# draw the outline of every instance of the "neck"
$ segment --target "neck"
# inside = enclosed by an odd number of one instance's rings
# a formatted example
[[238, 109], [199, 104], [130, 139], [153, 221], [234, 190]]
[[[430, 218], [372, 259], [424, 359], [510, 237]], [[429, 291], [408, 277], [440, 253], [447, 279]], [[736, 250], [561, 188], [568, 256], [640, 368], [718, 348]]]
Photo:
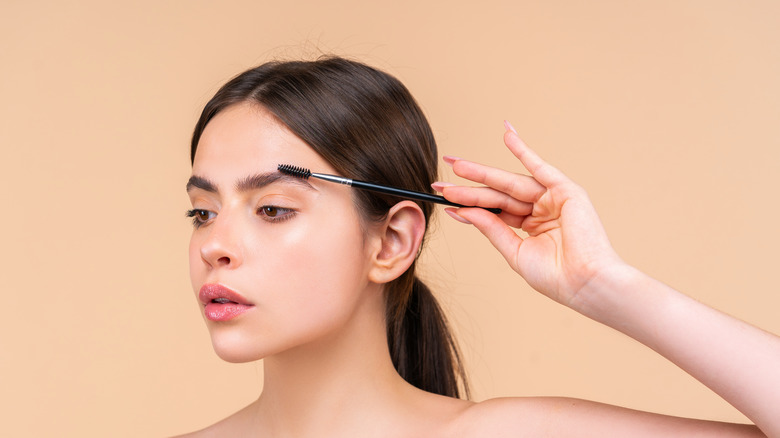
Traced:
[[358, 309], [347, 325], [322, 339], [264, 359], [264, 385], [262, 394], [256, 403], [257, 418], [272, 436], [322, 436], [325, 430], [330, 431], [326, 435], [347, 436], [367, 425], [374, 430], [393, 408], [393, 404], [401, 401], [413, 388], [400, 377], [392, 364], [387, 342], [382, 293], [377, 291], [376, 299], [367, 304], [368, 309]]

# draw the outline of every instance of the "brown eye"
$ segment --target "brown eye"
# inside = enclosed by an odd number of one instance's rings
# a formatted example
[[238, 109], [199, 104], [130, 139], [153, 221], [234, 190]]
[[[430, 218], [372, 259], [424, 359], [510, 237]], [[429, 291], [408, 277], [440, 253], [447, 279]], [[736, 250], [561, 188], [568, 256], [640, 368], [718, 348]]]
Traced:
[[197, 209], [193, 209], [186, 212], [186, 216], [192, 218], [193, 225], [196, 229], [205, 224], [215, 217], [216, 215], [215, 213], [207, 210]]
[[290, 219], [295, 215], [295, 211], [291, 209], [287, 208], [270, 205], [266, 205], [261, 207], [257, 209], [258, 214], [265, 220], [271, 222], [278, 222]]

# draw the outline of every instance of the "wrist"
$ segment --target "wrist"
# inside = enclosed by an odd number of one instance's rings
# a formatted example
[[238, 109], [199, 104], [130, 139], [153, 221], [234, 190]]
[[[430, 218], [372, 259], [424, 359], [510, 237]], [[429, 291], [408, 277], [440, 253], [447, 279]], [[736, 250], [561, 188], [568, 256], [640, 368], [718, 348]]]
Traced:
[[639, 285], [650, 279], [647, 275], [622, 260], [618, 259], [612, 262], [599, 267], [589, 281], [581, 288], [571, 306], [576, 311], [590, 318], [611, 325], [608, 321], [616, 316], [616, 312], [626, 305], [626, 300], [634, 300], [630, 295], [640, 289]]

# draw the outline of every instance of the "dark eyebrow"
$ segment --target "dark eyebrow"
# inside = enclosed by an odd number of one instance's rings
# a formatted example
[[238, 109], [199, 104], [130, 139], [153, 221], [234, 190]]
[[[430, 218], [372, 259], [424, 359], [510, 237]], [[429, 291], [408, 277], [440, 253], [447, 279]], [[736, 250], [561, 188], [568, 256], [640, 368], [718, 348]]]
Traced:
[[242, 192], [259, 189], [276, 182], [280, 181], [285, 183], [298, 185], [311, 190], [316, 190], [309, 182], [304, 179], [276, 171], [265, 173], [252, 175], [240, 180], [236, 184], [236, 189], [238, 192]]
[[[307, 181], [298, 177], [285, 174], [277, 171], [252, 175], [237, 181], [235, 186], [237, 191], [242, 192], [259, 189], [274, 183], [281, 182], [298, 185], [307, 189], [315, 190], [313, 186]], [[192, 175], [188, 181], [186, 187], [188, 193], [193, 189], [197, 188], [208, 192], [215, 193], [219, 192], [215, 184], [203, 177]]]
[[189, 179], [186, 185], [186, 190], [188, 193], [194, 189], [197, 188], [208, 192], [217, 193], [218, 191], [215, 184], [205, 178], [193, 175]]

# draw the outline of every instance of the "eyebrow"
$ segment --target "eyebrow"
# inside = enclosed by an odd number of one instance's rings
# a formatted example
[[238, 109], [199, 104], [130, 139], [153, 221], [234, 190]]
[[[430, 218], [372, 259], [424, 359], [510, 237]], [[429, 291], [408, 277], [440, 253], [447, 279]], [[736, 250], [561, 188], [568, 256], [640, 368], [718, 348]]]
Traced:
[[[235, 185], [236, 191], [243, 192], [260, 189], [277, 182], [297, 185], [310, 190], [317, 190], [307, 181], [295, 176], [285, 174], [278, 171], [272, 172], [262, 173], [251, 175], [237, 181]], [[194, 175], [189, 178], [186, 187], [187, 192], [198, 189], [213, 193], [219, 193], [218, 186], [206, 178]]]

